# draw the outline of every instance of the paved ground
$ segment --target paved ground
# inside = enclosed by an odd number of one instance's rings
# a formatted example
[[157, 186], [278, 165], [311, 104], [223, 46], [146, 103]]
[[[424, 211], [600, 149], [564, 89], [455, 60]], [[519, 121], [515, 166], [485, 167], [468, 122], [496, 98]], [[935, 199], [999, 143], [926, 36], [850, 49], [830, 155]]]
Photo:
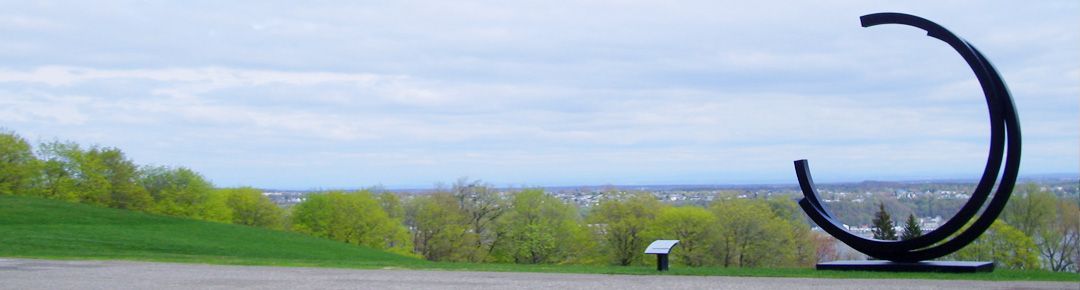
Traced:
[[572, 274], [388, 270], [361, 270], [248, 266], [230, 266], [112, 261], [61, 261], [0, 258], [0, 289], [235, 289], [239, 288], [262, 289], [473, 289], [484, 288], [507, 289], [758, 289], [1032, 289], [1080, 289], [1078, 283], [949, 281], [929, 280], [840, 280], [836, 279], [646, 276]]

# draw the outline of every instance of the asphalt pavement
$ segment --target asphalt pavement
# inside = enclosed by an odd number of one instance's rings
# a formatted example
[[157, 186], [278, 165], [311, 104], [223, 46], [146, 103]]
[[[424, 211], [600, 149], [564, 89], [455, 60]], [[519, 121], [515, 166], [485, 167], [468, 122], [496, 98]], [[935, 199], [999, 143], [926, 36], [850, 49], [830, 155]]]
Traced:
[[238, 266], [117, 261], [68, 261], [0, 258], [0, 289], [151, 289], [155, 290], [178, 289], [781, 289], [785, 290], [806, 289], [1080, 289], [1080, 284], [1076, 283], [1018, 281], [1014, 282], [918, 280], [775, 278], [667, 276], [486, 272], [427, 270], [362, 270], [294, 267]]

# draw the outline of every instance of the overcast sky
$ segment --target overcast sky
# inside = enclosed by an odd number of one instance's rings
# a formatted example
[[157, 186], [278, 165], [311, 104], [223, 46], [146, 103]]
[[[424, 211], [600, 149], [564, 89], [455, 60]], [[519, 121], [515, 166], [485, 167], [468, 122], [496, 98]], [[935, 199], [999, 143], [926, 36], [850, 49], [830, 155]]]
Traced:
[[296, 1], [119, 1], [24, 1], [0, 4], [0, 126], [34, 142], [62, 140], [120, 148], [138, 164], [191, 167], [219, 185], [290, 189], [382, 187], [422, 188], [468, 176], [502, 186], [638, 184], [795, 183], [792, 160], [808, 158], [818, 181], [838, 181], [978, 178], [985, 163], [989, 137], [988, 112], [977, 81], [962, 59], [949, 47], [914, 28], [896, 25], [861, 28], [859, 15], [887, 11], [911, 13], [936, 21], [977, 46], [999, 69], [1012, 91], [1020, 114], [1024, 140], [1021, 174], [1078, 173], [1080, 166], [1080, 0], [1052, 1], [566, 1], [321, 1], [292, 5]]

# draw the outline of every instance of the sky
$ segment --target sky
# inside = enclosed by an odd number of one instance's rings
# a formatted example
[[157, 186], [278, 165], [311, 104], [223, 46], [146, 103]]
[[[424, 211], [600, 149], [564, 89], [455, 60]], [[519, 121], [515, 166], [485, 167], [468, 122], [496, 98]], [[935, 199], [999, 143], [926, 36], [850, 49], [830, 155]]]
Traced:
[[881, 180], [974, 179], [981, 175], [989, 145], [988, 112], [976, 79], [961, 58], [945, 44], [912, 27], [892, 25], [861, 28], [858, 16], [878, 12], [906, 12], [933, 20], [974, 44], [996, 65], [1013, 93], [1023, 132], [1022, 175], [1080, 172], [1080, 1], [746, 1], [308, 1], [25, 1], [0, 4], [0, 125], [35, 143], [56, 140], [119, 148], [137, 164], [192, 168], [218, 185], [286, 189], [353, 188], [424, 188], [466, 177], [501, 186], [796, 183], [792, 160], [807, 159], [818, 182]]

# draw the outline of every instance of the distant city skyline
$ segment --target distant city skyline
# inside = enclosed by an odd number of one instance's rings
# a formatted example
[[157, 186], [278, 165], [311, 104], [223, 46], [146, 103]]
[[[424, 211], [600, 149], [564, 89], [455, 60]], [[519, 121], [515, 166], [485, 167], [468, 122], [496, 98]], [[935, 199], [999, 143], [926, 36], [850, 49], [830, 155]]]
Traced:
[[788, 3], [783, 1], [577, 2], [396, 1], [389, 3], [324, 2], [295, 5], [289, 2], [225, 3], [218, 2], [146, 3], [113, 2], [59, 3], [5, 3], [0, 22], [0, 128], [16, 132], [32, 142], [63, 140], [120, 148], [138, 164], [189, 167], [219, 185], [299, 190], [323, 188], [427, 188], [466, 177], [501, 186], [652, 185], [661, 184], [794, 184], [793, 160], [808, 158], [818, 181], [976, 179], [984, 166], [989, 136], [986, 107], [974, 74], [948, 46], [910, 27], [892, 26], [861, 28], [857, 17], [873, 12], [906, 12], [934, 20], [975, 44], [997, 67], [1014, 93], [1024, 137], [1021, 176], [1080, 173], [1080, 20], [1080, 2], [941, 1]]

